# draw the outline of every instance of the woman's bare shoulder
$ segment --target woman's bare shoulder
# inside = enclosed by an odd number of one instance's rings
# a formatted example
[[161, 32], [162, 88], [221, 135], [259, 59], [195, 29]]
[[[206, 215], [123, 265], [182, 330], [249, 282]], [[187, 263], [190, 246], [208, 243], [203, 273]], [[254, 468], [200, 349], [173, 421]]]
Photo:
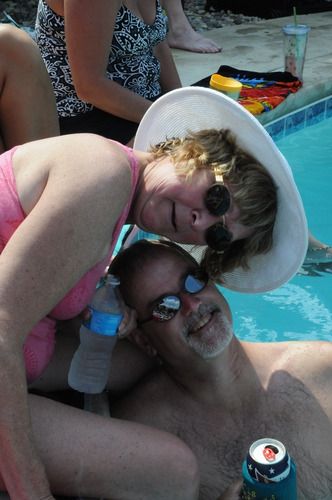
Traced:
[[64, 164], [68, 169], [82, 169], [84, 165], [96, 167], [97, 164], [111, 163], [118, 164], [119, 162], [130, 162], [124, 148], [120, 144], [105, 138], [96, 134], [84, 133], [73, 134], [48, 138], [35, 141], [19, 146], [15, 154], [15, 164], [21, 165], [29, 163], [37, 164], [44, 163], [50, 168], [60, 167]]
[[62, 196], [69, 195], [73, 191], [88, 196], [88, 194], [102, 196], [103, 191], [107, 194], [109, 189], [116, 192], [121, 205], [123, 196], [129, 195], [131, 181], [131, 169], [130, 160], [123, 147], [119, 144], [97, 135], [91, 134], [74, 134], [65, 136], [54, 137], [28, 143], [18, 147], [13, 158], [13, 167], [16, 180], [17, 188], [22, 205], [26, 207], [28, 213], [34, 205], [47, 185], [50, 189], [52, 185], [58, 190], [60, 185]]

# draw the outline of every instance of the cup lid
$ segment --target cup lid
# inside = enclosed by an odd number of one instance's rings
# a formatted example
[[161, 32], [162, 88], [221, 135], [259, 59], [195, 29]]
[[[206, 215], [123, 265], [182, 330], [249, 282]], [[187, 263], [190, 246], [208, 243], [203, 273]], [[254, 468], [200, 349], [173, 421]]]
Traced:
[[285, 34], [296, 35], [298, 34], [299, 35], [305, 34], [309, 32], [311, 28], [307, 25], [303, 24], [288, 24], [284, 26], [283, 25], [282, 29]]
[[240, 91], [242, 87], [242, 83], [235, 79], [227, 77], [225, 77], [219, 74], [216, 73], [211, 75], [210, 82], [210, 86], [215, 89], [217, 90], [224, 91]]

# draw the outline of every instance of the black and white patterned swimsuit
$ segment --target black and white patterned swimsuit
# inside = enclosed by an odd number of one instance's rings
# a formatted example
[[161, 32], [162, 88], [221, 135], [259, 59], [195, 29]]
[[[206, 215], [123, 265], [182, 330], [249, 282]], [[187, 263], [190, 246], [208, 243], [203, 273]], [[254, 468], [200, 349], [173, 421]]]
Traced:
[[[156, 0], [156, 21], [151, 25], [146, 24], [123, 4], [119, 9], [116, 19], [107, 70], [108, 78], [144, 97], [153, 100], [161, 94], [160, 77], [160, 65], [158, 59], [153, 56], [153, 47], [165, 39], [167, 32], [167, 19], [162, 10], [159, 0]], [[70, 117], [92, 110], [94, 106], [79, 99], [74, 88], [67, 54], [64, 27], [64, 18], [56, 14], [47, 4], [45, 0], [39, 0], [36, 22], [36, 39], [53, 85], [56, 97], [58, 113], [60, 117]]]

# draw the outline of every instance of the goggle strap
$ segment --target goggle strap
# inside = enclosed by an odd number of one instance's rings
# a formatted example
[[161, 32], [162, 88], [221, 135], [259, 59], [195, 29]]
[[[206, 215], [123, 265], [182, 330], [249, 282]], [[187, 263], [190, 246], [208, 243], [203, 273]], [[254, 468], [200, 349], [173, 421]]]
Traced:
[[219, 183], [223, 183], [223, 175], [222, 170], [220, 166], [214, 166], [214, 171], [215, 181]]

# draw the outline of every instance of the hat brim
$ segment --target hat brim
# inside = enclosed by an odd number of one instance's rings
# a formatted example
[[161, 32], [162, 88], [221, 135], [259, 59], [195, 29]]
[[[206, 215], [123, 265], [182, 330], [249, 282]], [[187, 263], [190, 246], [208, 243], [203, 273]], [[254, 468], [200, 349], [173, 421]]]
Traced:
[[[301, 197], [296, 186], [290, 166], [262, 125], [242, 106], [222, 93], [210, 89], [198, 87], [184, 87], [167, 93], [154, 102], [142, 118], [135, 137], [134, 148], [145, 152], [153, 145], [173, 137], [183, 137], [190, 131], [194, 132], [199, 130], [213, 128], [219, 129], [228, 128], [234, 133], [238, 145], [255, 158], [268, 170], [278, 188], [278, 209], [273, 234], [273, 245], [269, 252], [252, 257], [249, 262], [249, 270], [239, 267], [231, 272], [222, 274], [222, 280], [225, 287], [239, 292], [252, 293], [266, 292], [277, 288], [291, 279], [303, 263], [308, 245], [308, 234], [307, 223]], [[199, 260], [205, 247], [194, 247], [190, 245], [182, 245]]]

